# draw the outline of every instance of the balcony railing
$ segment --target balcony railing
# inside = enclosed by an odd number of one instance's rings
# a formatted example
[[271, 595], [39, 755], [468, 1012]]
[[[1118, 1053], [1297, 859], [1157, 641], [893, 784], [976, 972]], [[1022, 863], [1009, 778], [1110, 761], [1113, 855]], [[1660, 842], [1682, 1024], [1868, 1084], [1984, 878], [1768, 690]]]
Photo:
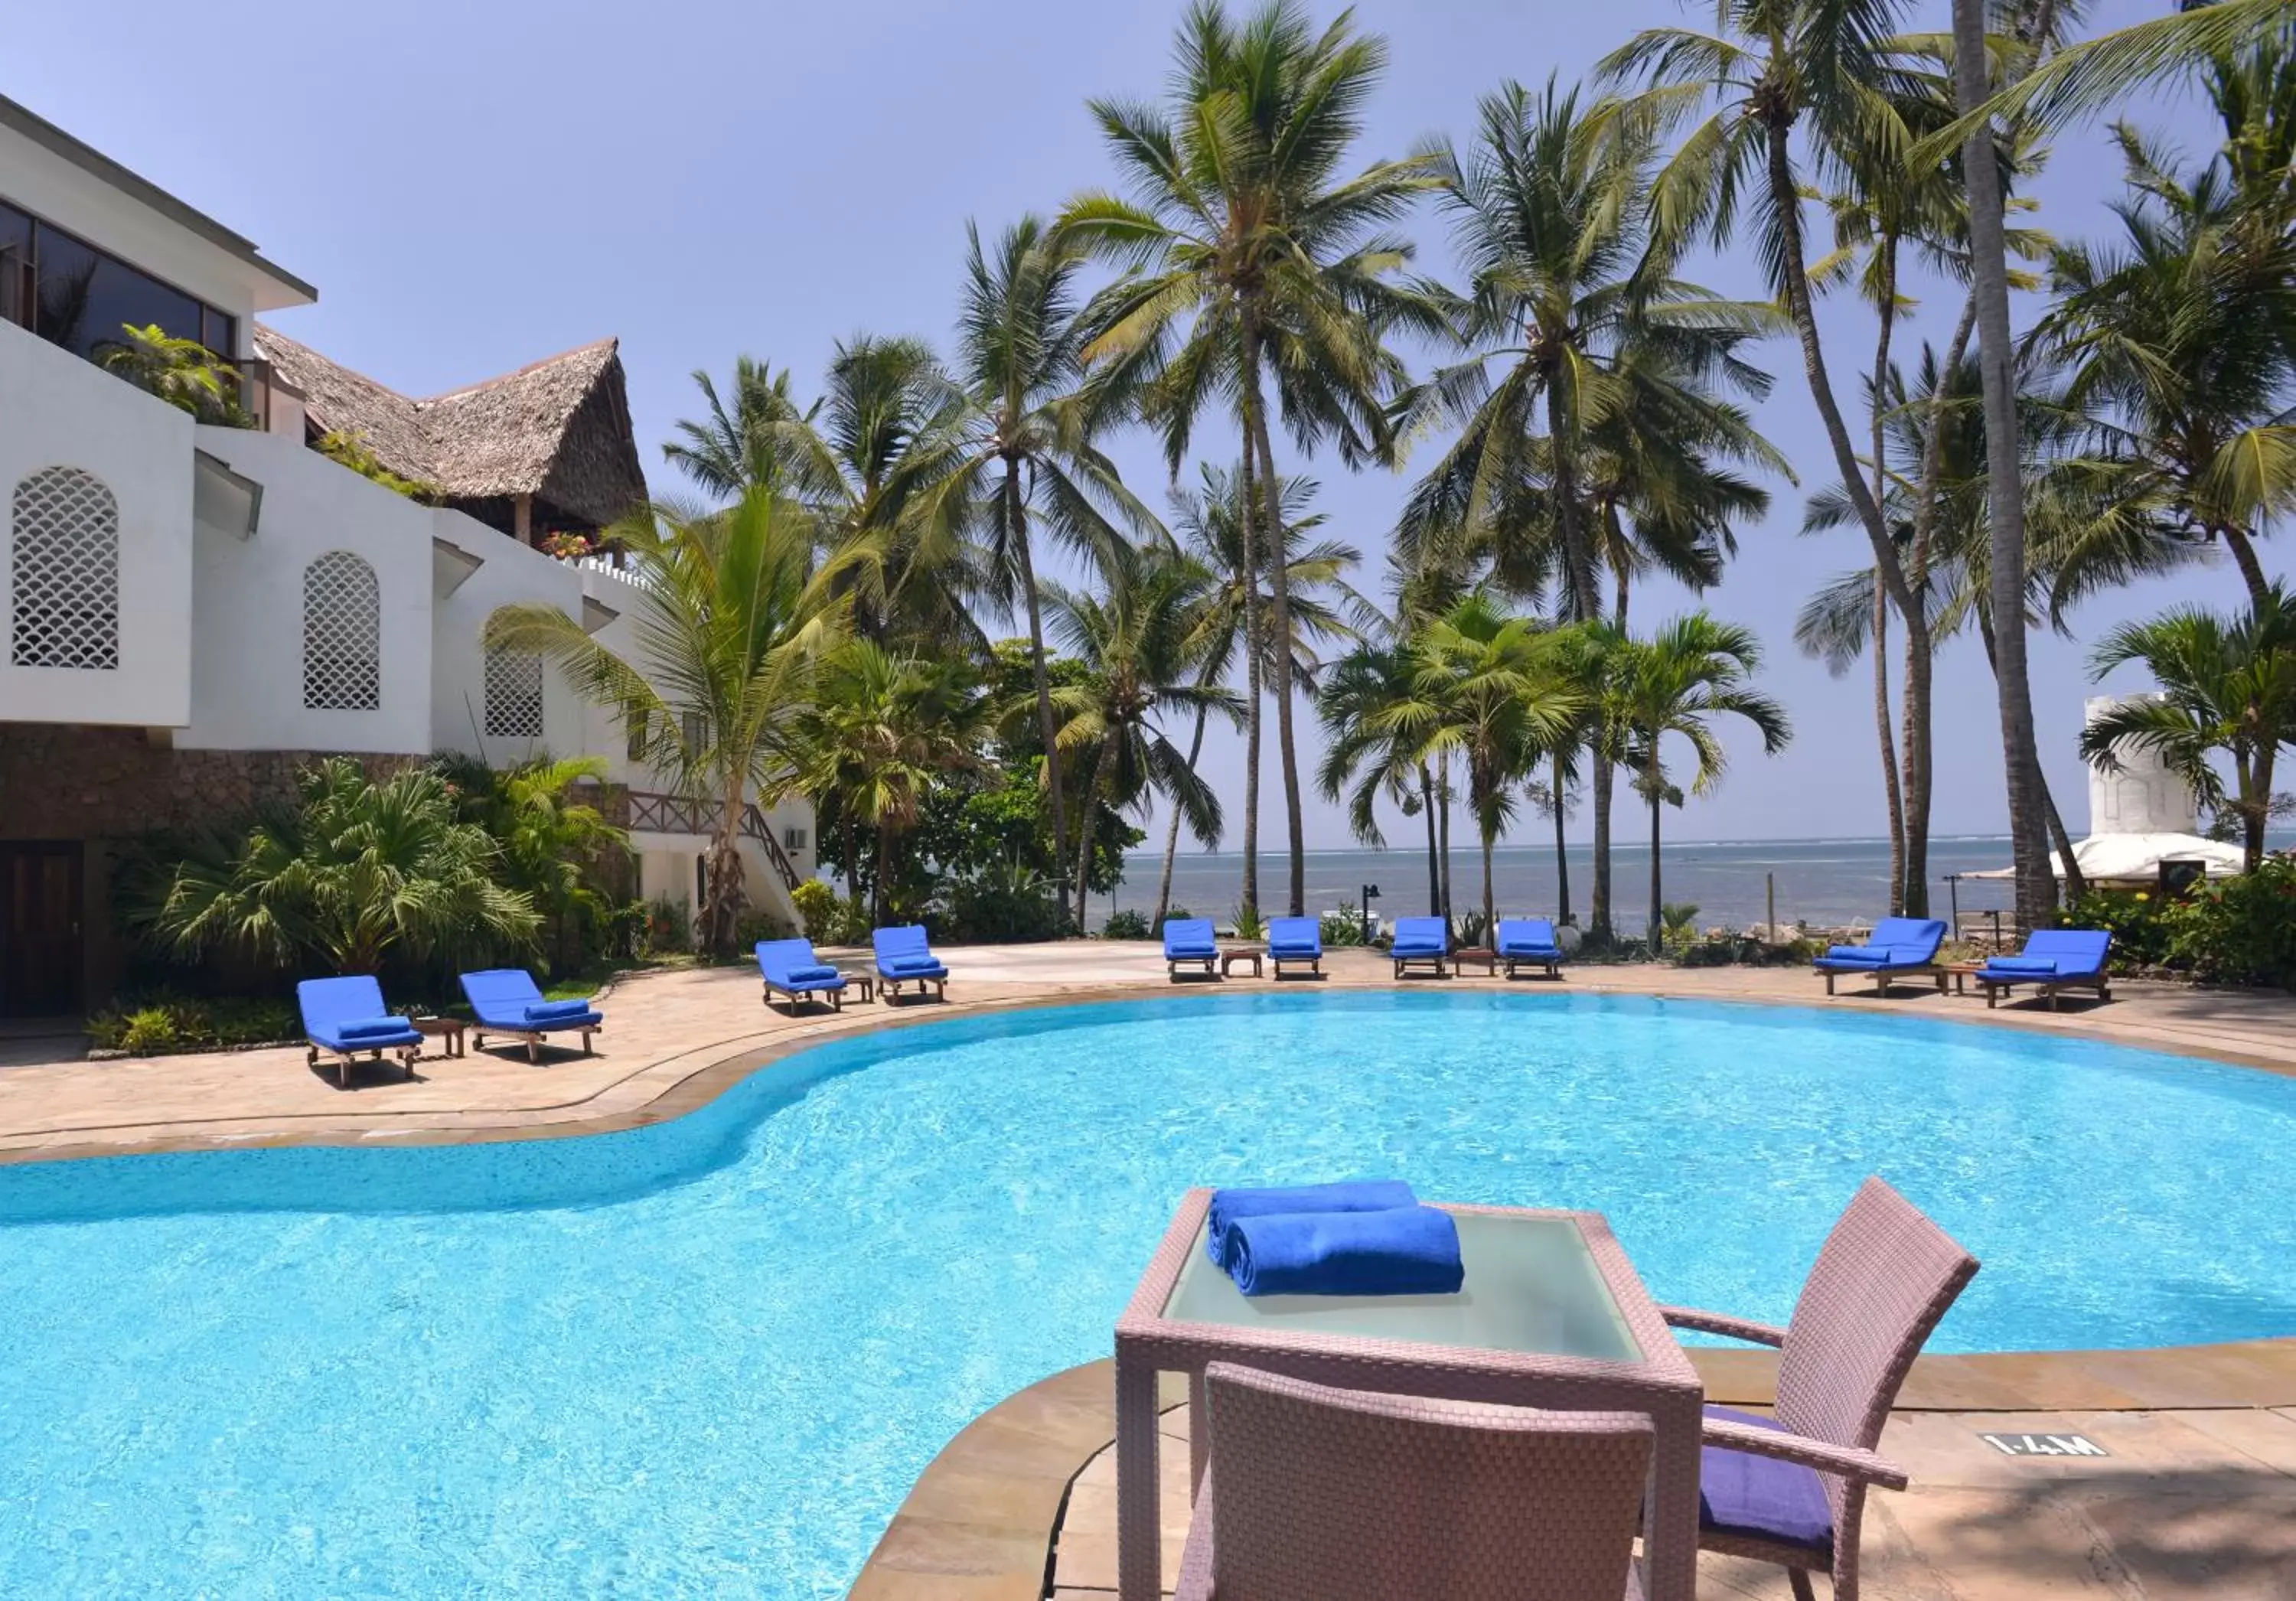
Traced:
[[[630, 791], [628, 827], [634, 832], [672, 833], [701, 837], [714, 837], [725, 814], [722, 803], [653, 792]], [[795, 890], [801, 878], [756, 805], [744, 804], [738, 832], [760, 846], [786, 889]]]

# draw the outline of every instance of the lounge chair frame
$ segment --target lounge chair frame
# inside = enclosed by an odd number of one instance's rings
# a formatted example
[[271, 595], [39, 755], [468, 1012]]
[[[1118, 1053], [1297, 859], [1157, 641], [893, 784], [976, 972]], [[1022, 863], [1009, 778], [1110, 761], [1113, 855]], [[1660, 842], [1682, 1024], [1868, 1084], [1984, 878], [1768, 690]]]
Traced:
[[1216, 948], [1213, 953], [1200, 956], [1167, 956], [1168, 978], [1177, 981], [1183, 967], [1200, 967], [1204, 976], [1218, 979], [1225, 976], [1220, 970], [1220, 954]]
[[763, 1004], [770, 1010], [775, 993], [783, 995], [789, 1016], [798, 1016], [800, 1003], [827, 998], [833, 1012], [841, 1013], [844, 985], [828, 985], [796, 989], [779, 985], [771, 978], [763, 978]]
[[2100, 1003], [2112, 1000], [2108, 973], [2101, 971], [2055, 977], [2044, 976], [2008, 977], [1989, 976], [1979, 971], [1966, 976], [1984, 989], [1988, 1010], [1997, 1006], [2002, 997], [2010, 996], [2018, 985], [2030, 985], [2038, 995], [2046, 996], [2053, 1011], [2061, 1010], [2061, 992], [2068, 989], [2094, 989]]
[[[800, 1003], [827, 997], [833, 1012], [841, 1013], [844, 989], [855, 981], [855, 976], [840, 971], [835, 980], [803, 980], [804, 988], [793, 988], [778, 981], [766, 970], [763, 952], [772, 945], [796, 941], [760, 941], [756, 944], [757, 962], [763, 987], [762, 1004], [770, 1010], [776, 991], [785, 997], [789, 1016], [797, 1017]], [[865, 974], [860, 978], [863, 1000], [872, 999], [873, 982]], [[804, 941], [808, 956], [812, 957], [814, 965], [827, 966], [813, 952], [809, 941]]]
[[1304, 965], [1316, 977], [1322, 977], [1321, 963], [1322, 958], [1320, 920], [1302, 919], [1316, 922], [1317, 948], [1312, 954], [1302, 955], [1296, 951], [1279, 955], [1272, 936], [1267, 948], [1267, 956], [1275, 980], [1283, 978], [1286, 963], [1297, 966]]
[[1853, 969], [1847, 967], [1820, 969], [1825, 982], [1825, 992], [1828, 997], [1836, 995], [1836, 979], [1870, 974], [1876, 980], [1874, 995], [1888, 995], [1896, 981], [1927, 975], [1933, 977], [1937, 990], [1941, 994], [1947, 989], [1948, 975], [1943, 965], [1934, 962], [1925, 964]]
[[1414, 965], [1431, 966], [1433, 976], [1446, 980], [1452, 976], [1449, 955], [1444, 951], [1397, 956], [1390, 955], [1394, 978], [1400, 981]]
[[348, 1089], [350, 1069], [360, 1060], [363, 1050], [366, 1061], [380, 1063], [386, 1050], [399, 1061], [403, 1080], [411, 1081], [414, 1077], [414, 1067], [421, 1048], [419, 1045], [400, 1045], [348, 1049], [325, 1046], [311, 1040], [307, 1050], [307, 1065], [314, 1071], [317, 1071], [323, 1053], [334, 1057], [338, 1088]]
[[[524, 1041], [529, 1064], [539, 1064], [541, 1048], [550, 1032], [564, 1033], [577, 1031], [572, 1030], [545, 1030], [512, 1029], [486, 1024], [474, 1021], [471, 1028], [471, 1048], [483, 1048], [489, 1031], [500, 1038]], [[585, 1025], [578, 1030], [581, 1036], [581, 1054], [586, 1056], [594, 1055], [593, 1036], [603, 1029], [602, 1022]]]

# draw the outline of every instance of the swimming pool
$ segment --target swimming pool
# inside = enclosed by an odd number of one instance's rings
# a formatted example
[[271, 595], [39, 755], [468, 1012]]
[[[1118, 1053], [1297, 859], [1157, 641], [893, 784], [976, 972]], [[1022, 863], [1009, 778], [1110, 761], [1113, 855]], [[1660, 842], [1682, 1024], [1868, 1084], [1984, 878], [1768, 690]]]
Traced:
[[1184, 1187], [1395, 1173], [1436, 1198], [1604, 1210], [1656, 1295], [1782, 1321], [1826, 1227], [1864, 1175], [1884, 1173], [1986, 1260], [1933, 1350], [2177, 1343], [2296, 1332], [2296, 1080], [2079, 1041], [1909, 1019], [1631, 998], [1435, 990], [1199, 994], [958, 1019], [838, 1040], [775, 1064], [690, 1117], [624, 1134], [458, 1147], [270, 1150], [0, 1168], [0, 1594], [56, 1596], [839, 1596], [919, 1470], [965, 1421], [1037, 1376], [1109, 1352], [1111, 1324]]

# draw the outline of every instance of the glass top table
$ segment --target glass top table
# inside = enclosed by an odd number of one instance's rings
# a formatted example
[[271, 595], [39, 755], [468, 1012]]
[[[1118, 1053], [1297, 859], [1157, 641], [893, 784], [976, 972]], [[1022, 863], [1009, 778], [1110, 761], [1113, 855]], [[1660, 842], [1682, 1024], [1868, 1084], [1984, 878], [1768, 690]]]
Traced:
[[1227, 1273], [1209, 1260], [1201, 1227], [1160, 1315], [1168, 1321], [1419, 1342], [1482, 1351], [1561, 1355], [1627, 1363], [1641, 1362], [1643, 1352], [1597, 1265], [1579, 1223], [1569, 1214], [1480, 1211], [1456, 1215], [1465, 1283], [1457, 1293], [1402, 1296], [1243, 1296]]
[[1691, 1601], [1695, 1578], [1702, 1386], [1601, 1213], [1445, 1205], [1458, 1227], [1465, 1283], [1457, 1294], [1388, 1297], [1243, 1296], [1203, 1250], [1211, 1190], [1188, 1191], [1115, 1329], [1119, 1601], [1155, 1601], [1160, 1593], [1158, 1374], [1181, 1371], [1191, 1380], [1191, 1486], [1201, 1486], [1218, 1426], [1202, 1411], [1204, 1368], [1226, 1361], [1341, 1388], [1554, 1409], [1638, 1412], [1652, 1417], [1656, 1440], [1644, 1528], [1644, 1581], [1650, 1601]]

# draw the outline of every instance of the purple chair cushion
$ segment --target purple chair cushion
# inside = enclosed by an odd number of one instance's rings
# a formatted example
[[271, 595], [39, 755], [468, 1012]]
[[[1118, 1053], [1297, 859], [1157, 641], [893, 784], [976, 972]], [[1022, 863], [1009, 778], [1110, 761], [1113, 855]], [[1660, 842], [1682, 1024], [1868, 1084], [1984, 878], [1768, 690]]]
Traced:
[[[1818, 1473], [1800, 1465], [1710, 1444], [1702, 1449], [1701, 1474], [1701, 1526], [1719, 1532], [1781, 1542], [1829, 1556], [1833, 1548], [1833, 1516]], [[1707, 1416], [1784, 1433], [1775, 1419], [1710, 1405], [1704, 1410]]]

